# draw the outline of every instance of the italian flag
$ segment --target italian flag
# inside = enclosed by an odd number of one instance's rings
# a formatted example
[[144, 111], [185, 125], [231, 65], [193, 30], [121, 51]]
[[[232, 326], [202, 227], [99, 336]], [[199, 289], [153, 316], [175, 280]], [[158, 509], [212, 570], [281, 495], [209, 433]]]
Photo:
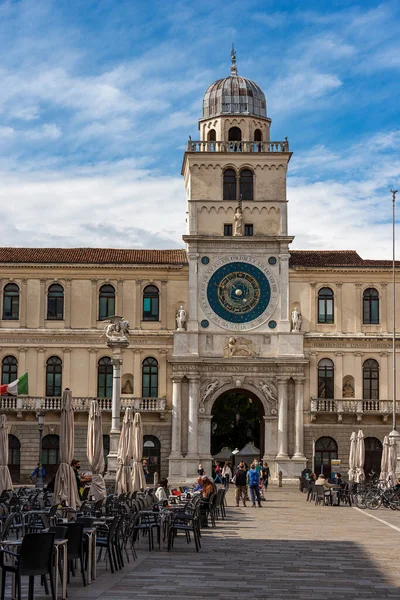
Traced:
[[26, 373], [20, 377], [16, 380], [8, 384], [0, 385], [0, 395], [6, 394], [19, 395], [28, 395], [28, 373]]

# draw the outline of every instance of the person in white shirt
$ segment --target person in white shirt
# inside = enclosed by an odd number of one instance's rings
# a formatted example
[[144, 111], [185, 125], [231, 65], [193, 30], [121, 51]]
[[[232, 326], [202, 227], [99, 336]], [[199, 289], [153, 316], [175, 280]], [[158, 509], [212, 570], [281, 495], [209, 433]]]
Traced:
[[229, 462], [225, 462], [224, 466], [222, 470], [222, 476], [226, 490], [227, 488], [228, 490], [230, 481], [232, 478], [232, 471]]

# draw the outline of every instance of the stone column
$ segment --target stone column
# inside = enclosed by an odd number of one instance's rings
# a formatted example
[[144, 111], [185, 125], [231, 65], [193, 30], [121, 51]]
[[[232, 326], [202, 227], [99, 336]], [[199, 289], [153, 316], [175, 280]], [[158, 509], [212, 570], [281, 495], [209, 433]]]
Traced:
[[117, 286], [116, 307], [116, 314], [118, 315], [122, 315], [123, 313], [123, 285], [124, 281], [122, 279], [118, 279], [120, 280], [117, 280]]
[[356, 295], [355, 302], [355, 327], [354, 331], [357, 332], [361, 332], [362, 319], [361, 312], [362, 307], [361, 292], [362, 283], [355, 283], [355, 293], [356, 291], [355, 297]]
[[188, 449], [187, 458], [198, 459], [198, 407], [199, 385], [199, 381], [200, 379], [198, 375], [188, 375], [189, 383], [189, 395], [188, 428]]
[[379, 385], [379, 398], [383, 400], [389, 400], [388, 379], [388, 352], [381, 351], [380, 354], [380, 362]]
[[336, 316], [336, 329], [337, 333], [342, 333], [342, 282], [336, 282], [336, 310], [335, 308]]
[[136, 281], [135, 279], [136, 289], [135, 307], [134, 314], [134, 329], [141, 329], [142, 306], [142, 286], [143, 280], [137, 279]]
[[303, 377], [296, 377], [295, 380], [295, 437], [294, 458], [305, 458], [304, 453], [304, 421], [303, 417], [304, 405], [304, 390], [303, 383], [306, 379]]
[[71, 328], [71, 279], [69, 278], [65, 280], [64, 303], [64, 322], [65, 328]]
[[197, 252], [188, 252], [189, 266], [189, 280], [188, 284], [189, 292], [189, 319], [187, 325], [187, 331], [198, 331], [197, 302], [198, 304], [197, 279], [197, 260], [199, 256]]
[[280, 267], [280, 287], [281, 315], [281, 329], [285, 331], [290, 331], [289, 306], [289, 277], [288, 273], [289, 269], [289, 253], [279, 253]]
[[274, 416], [264, 416], [264, 453], [263, 460], [269, 461], [274, 460], [277, 453], [277, 449], [276, 426], [277, 418]]
[[362, 399], [363, 393], [363, 379], [362, 366], [362, 362], [363, 352], [354, 352], [355, 360], [355, 370], [354, 374], [355, 384], [355, 399]]
[[40, 285], [39, 308], [39, 328], [44, 328], [45, 319], [46, 315], [46, 279], [40, 279]]
[[277, 377], [278, 383], [278, 451], [277, 458], [288, 458], [288, 400], [287, 377], [281, 376]]
[[91, 328], [92, 328], [96, 329], [97, 325], [97, 316], [98, 318], [97, 309], [97, 305], [98, 291], [97, 287], [98, 281], [97, 279], [92, 279], [91, 282]]
[[317, 321], [316, 314], [317, 303], [316, 298], [316, 283], [314, 282], [310, 282], [310, 331], [315, 331], [315, 326]]
[[20, 321], [20, 327], [22, 328], [26, 328], [27, 326], [27, 307], [28, 303], [27, 294], [27, 280], [28, 279], [25, 278], [21, 279], [21, 303], [19, 319]]
[[71, 349], [69, 348], [63, 348], [63, 371], [62, 375], [63, 383], [63, 389], [67, 388], [71, 388]]
[[181, 436], [181, 405], [182, 383], [182, 376], [176, 376], [174, 375], [171, 377], [172, 381], [172, 411], [171, 434], [172, 437], [171, 442], [171, 453], [169, 458], [175, 458], [182, 459]]
[[310, 394], [311, 398], [318, 398], [318, 381], [317, 362], [318, 352], [310, 352], [310, 379], [309, 377], [310, 383]]
[[387, 312], [387, 282], [382, 282], [381, 285], [380, 309], [380, 313], [381, 331], [383, 333], [388, 333]]
[[341, 399], [343, 394], [343, 352], [335, 352], [334, 378], [334, 399]]
[[165, 330], [168, 329], [167, 324], [167, 310], [168, 306], [167, 289], [167, 280], [162, 280], [161, 283], [161, 329]]
[[88, 391], [89, 397], [97, 397], [97, 354], [98, 350], [95, 348], [89, 348], [89, 362], [88, 385]]

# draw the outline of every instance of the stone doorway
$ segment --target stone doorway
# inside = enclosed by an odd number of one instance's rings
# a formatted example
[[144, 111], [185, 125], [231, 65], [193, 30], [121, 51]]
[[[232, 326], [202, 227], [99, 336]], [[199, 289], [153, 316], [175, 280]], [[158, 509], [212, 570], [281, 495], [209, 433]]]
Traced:
[[219, 396], [213, 405], [211, 412], [211, 455], [213, 456], [220, 452], [222, 448], [227, 447], [234, 451], [235, 448], [242, 449], [248, 442], [252, 442], [256, 447], [260, 449], [260, 455], [263, 456], [264, 452], [264, 408], [258, 397], [250, 391], [243, 389], [236, 389], [225, 392]]

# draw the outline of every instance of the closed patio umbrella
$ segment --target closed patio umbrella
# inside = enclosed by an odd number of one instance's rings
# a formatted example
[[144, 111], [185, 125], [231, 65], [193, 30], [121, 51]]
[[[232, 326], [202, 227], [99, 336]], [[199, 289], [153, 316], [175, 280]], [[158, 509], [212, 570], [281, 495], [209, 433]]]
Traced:
[[134, 429], [133, 442], [133, 455], [132, 478], [132, 491], [138, 491], [145, 487], [146, 483], [144, 475], [142, 462], [143, 442], [143, 429], [141, 416], [139, 412], [135, 413], [133, 428]]
[[129, 406], [125, 412], [122, 424], [118, 449], [117, 458], [118, 468], [116, 476], [116, 488], [117, 494], [127, 493], [132, 491], [132, 486], [130, 466], [129, 466], [133, 450], [133, 411]]
[[8, 441], [7, 420], [6, 415], [2, 414], [0, 417], [0, 494], [5, 490], [12, 490], [13, 486], [11, 477], [8, 466]]
[[355, 482], [359, 483], [365, 480], [364, 468], [365, 456], [365, 451], [364, 436], [362, 430], [359, 430], [357, 435], [356, 458], [356, 475]]
[[54, 500], [57, 504], [64, 501], [69, 506], [75, 509], [80, 501], [74, 469], [70, 466], [73, 459], [74, 447], [74, 414], [72, 404], [72, 393], [70, 389], [65, 389], [62, 396], [62, 403], [60, 423], [60, 465], [56, 474], [54, 490]]
[[388, 477], [389, 461], [389, 441], [387, 436], [385, 436], [383, 441], [383, 445], [381, 461], [381, 465], [380, 480], [384, 480], [386, 481]]
[[357, 441], [357, 437], [355, 432], [353, 431], [350, 438], [349, 466], [348, 477], [349, 482], [354, 482], [356, 478], [356, 457]]
[[89, 498], [93, 496], [96, 501], [106, 498], [106, 489], [103, 476], [104, 468], [103, 434], [102, 431], [102, 418], [100, 409], [97, 400], [92, 400], [90, 406], [88, 422], [87, 445], [87, 454], [92, 473], [92, 480], [89, 492]]
[[396, 483], [397, 458], [397, 444], [391, 439], [389, 444], [388, 461], [388, 473], [387, 480], [390, 485], [394, 486]]

